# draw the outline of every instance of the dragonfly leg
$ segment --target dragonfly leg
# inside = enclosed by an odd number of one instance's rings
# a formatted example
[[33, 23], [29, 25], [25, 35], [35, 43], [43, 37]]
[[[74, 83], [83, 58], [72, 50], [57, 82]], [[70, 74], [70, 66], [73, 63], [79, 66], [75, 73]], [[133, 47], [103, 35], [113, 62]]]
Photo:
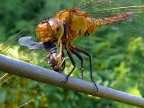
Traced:
[[[64, 52], [64, 48], [62, 42], [62, 40], [60, 40], [60, 53], [62, 54], [62, 58], [65, 58]], [[61, 73], [65, 68], [66, 64], [65, 63], [65, 59], [64, 62], [62, 64], [62, 68]]]
[[63, 24], [64, 28], [64, 37], [67, 38], [67, 27], [68, 29], [66, 21], [64, 20]]
[[74, 49], [71, 47], [71, 52], [74, 54], [80, 59], [81, 63], [81, 77], [83, 80], [83, 72], [84, 68], [83, 63], [83, 59], [81, 55]]
[[[64, 62], [62, 64], [62, 70], [59, 72], [62, 72], [65, 68], [66, 64], [64, 59]], [[62, 57], [65, 58], [64, 52], [62, 50]]]
[[67, 44], [66, 49], [67, 53], [72, 63], [73, 67], [72, 69], [66, 77], [66, 79], [63, 83], [65, 84], [66, 82], [67, 84], [68, 78], [72, 73], [74, 70], [76, 66], [75, 61], [72, 55], [68, 45]]
[[89, 57], [90, 69], [90, 76], [91, 80], [94, 84], [96, 88], [96, 91], [98, 91], [98, 88], [94, 80], [93, 81], [92, 68], [92, 58], [90, 54], [88, 54], [90, 53], [85, 50], [79, 47], [73, 46], [72, 45], [73, 49], [74, 49], [84, 54]]

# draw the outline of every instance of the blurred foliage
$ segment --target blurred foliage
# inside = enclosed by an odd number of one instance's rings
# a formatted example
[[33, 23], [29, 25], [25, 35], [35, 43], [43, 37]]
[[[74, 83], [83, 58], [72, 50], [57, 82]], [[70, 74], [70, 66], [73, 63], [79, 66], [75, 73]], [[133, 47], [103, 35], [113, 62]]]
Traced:
[[[109, 27], [100, 28], [96, 33], [89, 37], [81, 37], [74, 43], [81, 46], [89, 51], [93, 57], [93, 73], [95, 81], [99, 84], [123, 91], [132, 94], [139, 96], [144, 97], [144, 71], [143, 73], [144, 67], [144, 47], [143, 28], [140, 28], [140, 25], [144, 25], [144, 22], [141, 20], [130, 22], [125, 24], [127, 27], [125, 31], [117, 30], [116, 32]], [[67, 108], [71, 108], [75, 107], [80, 108], [82, 107], [87, 108], [123, 108], [136, 108], [136, 107], [104, 99], [83, 94], [69, 90], [64, 89], [46, 84], [15, 76], [9, 75], [5, 75], [1, 72], [0, 85], [1, 83], [0, 92], [0, 104], [2, 108], [14, 108], [18, 107], [23, 108], [60, 108], [58, 107]], [[6, 55], [25, 61], [39, 65], [44, 67], [49, 68], [43, 59], [47, 53], [43, 51], [30, 51], [25, 48], [21, 48], [17, 43], [17, 37], [24, 35], [21, 31], [18, 35], [12, 36], [26, 27], [31, 25], [34, 22], [42, 19], [47, 17], [54, 16], [56, 12], [57, 12], [63, 9], [71, 8], [80, 3], [76, 0], [71, 1], [63, 0], [59, 1], [55, 0], [19, 0], [0, 0], [0, 40], [1, 44], [0, 51]], [[85, 68], [84, 72], [85, 80], [89, 80], [89, 71], [88, 58], [83, 55]], [[133, 3], [132, 0], [125, 0], [128, 2], [121, 0], [124, 6], [130, 2], [134, 5], [141, 4], [144, 2], [141, 0], [135, 0]], [[77, 68], [73, 75], [80, 77], [79, 68], [81, 66], [77, 66]], [[68, 61], [65, 73], [68, 73], [72, 66]], [[78, 65], [80, 61], [76, 58]], [[112, 0], [105, 0], [106, 3]], [[135, 28], [136, 31], [134, 31], [130, 28]], [[5, 41], [10, 38], [12, 38], [9, 41]], [[85, 5], [84, 4], [81, 6], [86, 7]], [[40, 53], [40, 56], [36, 56]]]

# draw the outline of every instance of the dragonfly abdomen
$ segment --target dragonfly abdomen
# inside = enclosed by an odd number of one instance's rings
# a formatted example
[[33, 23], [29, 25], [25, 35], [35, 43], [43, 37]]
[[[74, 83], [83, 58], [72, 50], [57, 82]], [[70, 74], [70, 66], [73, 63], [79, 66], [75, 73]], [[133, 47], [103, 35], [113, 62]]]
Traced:
[[129, 19], [130, 17], [131, 19], [132, 13], [128, 12], [129, 13], [122, 14], [115, 16], [107, 18], [98, 19], [92, 18], [91, 17], [87, 18], [89, 22], [89, 27], [87, 31], [89, 34], [96, 31], [98, 28], [105, 26], [110, 24], [119, 22], [125, 20]]

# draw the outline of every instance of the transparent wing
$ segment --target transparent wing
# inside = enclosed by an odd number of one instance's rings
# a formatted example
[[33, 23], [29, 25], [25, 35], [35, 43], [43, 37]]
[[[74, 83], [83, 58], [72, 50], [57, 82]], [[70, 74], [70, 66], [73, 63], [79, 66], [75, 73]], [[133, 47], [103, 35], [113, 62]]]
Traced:
[[[27, 62], [33, 64], [38, 65], [42, 67], [46, 67], [48, 68], [47, 62], [44, 62], [44, 60], [48, 52], [42, 49], [42, 43], [38, 43], [40, 42], [38, 41], [35, 33], [35, 25], [31, 24], [29, 24], [29, 26], [25, 28], [21, 31], [8, 39], [2, 44], [0, 42], [0, 53], [5, 54], [3, 55], [9, 56], [13, 58], [19, 59], [19, 60]], [[14, 75], [1, 72], [0, 75], [0, 84], [2, 88], [8, 88], [4, 90], [7, 97], [8, 98], [4, 101], [0, 101], [1, 107], [4, 105], [4, 107], [8, 107], [7, 106], [5, 103], [6, 102], [12, 101], [12, 103], [16, 104], [13, 106], [22, 107], [39, 98], [38, 95], [35, 95], [36, 91], [35, 93], [32, 92], [34, 89], [39, 91], [41, 87], [37, 86], [38, 85], [42, 86], [43, 85], [42, 83], [40, 84], [36, 81], [20, 77]], [[19, 97], [19, 93], [21, 92], [22, 98], [21, 96], [19, 103], [18, 100], [20, 99], [15, 99], [15, 97]], [[25, 37], [23, 36], [27, 36], [28, 37]], [[41, 50], [36, 50], [39, 49]], [[30, 85], [32, 86], [29, 86]]]
[[25, 37], [18, 38], [20, 39], [18, 41], [20, 45], [26, 46], [30, 49], [43, 49], [43, 45], [42, 42], [36, 42], [31, 39], [33, 38], [29, 36], [25, 36]]
[[43, 64], [41, 63], [45, 63], [44, 60], [44, 59], [48, 52], [43, 49], [43, 45], [37, 38], [35, 28], [36, 28], [34, 24], [32, 24], [28, 27], [27, 27], [7, 40], [5, 43], [1, 44], [0, 45], [0, 52], [4, 54], [5, 55], [10, 56], [14, 58], [22, 60], [30, 63], [35, 64], [42, 66]]
[[108, 27], [109, 28], [113, 30], [119, 30], [131, 32], [137, 32], [141, 34], [144, 34], [144, 29], [143, 31], [144, 25], [144, 23], [142, 21], [144, 18], [144, 1], [142, 0], [110, 0], [84, 0], [75, 8], [88, 12], [92, 17], [97, 18], [104, 18], [114, 16], [120, 14], [126, 13], [129, 12], [133, 13], [133, 14], [132, 18], [126, 21], [123, 21], [116, 24], [114, 24]]
[[82, 2], [77, 5], [79, 6], [76, 6], [76, 8], [81, 10], [89, 12], [93, 17], [98, 18], [108, 17], [111, 16], [124, 13], [129, 12], [138, 13], [142, 13], [144, 10], [144, 1], [142, 0], [123, 0], [117, 1], [119, 0], [115, 1], [117, 0], [83, 0]]

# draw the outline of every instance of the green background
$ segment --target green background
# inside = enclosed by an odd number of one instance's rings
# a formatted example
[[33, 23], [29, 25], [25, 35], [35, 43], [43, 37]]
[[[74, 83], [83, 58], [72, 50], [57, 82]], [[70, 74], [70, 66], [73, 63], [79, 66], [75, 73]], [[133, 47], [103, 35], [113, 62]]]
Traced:
[[[119, 90], [124, 92], [143, 97], [144, 95], [144, 58], [144, 41], [143, 37], [144, 33], [143, 27], [144, 23], [142, 18], [144, 18], [144, 13], [142, 14], [136, 14], [132, 20], [127, 21], [117, 24], [99, 29], [96, 33], [89, 37], [80, 37], [77, 41], [76, 39], [75, 45], [80, 46], [84, 48], [90, 52], [93, 58], [93, 73], [94, 79], [98, 84]], [[18, 107], [23, 108], [74, 108], [72, 107], [81, 108], [136, 108], [136, 107], [113, 101], [91, 96], [73, 91], [38, 82], [27, 79], [14, 76], [9, 76], [2, 78], [5, 73], [1, 72], [0, 100], [0, 104], [2, 108], [14, 108]], [[48, 68], [47, 64], [43, 60], [44, 56], [42, 51], [38, 51], [30, 53], [27, 52], [27, 49], [18, 45], [16, 40], [21, 36], [26, 35], [30, 35], [25, 32], [23, 33], [18, 33], [19, 32], [28, 26], [31, 26], [35, 22], [47, 17], [54, 16], [56, 12], [65, 9], [75, 7], [80, 3], [76, 0], [71, 1], [63, 0], [23, 0], [0, 0], [0, 45], [2, 45], [0, 49], [1, 53], [10, 56]], [[130, 5], [137, 5], [144, 4], [142, 0], [122, 0], [118, 3], [112, 2], [109, 7], [125, 6]], [[96, 6], [88, 6], [86, 9], [84, 4], [82, 2], [84, 9], [82, 10], [92, 13], [92, 10], [102, 9], [109, 6], [102, 4], [102, 3], [106, 2], [110, 3], [110, 0], [101, 0], [104, 2], [98, 3], [92, 3]], [[84, 70], [84, 79], [90, 81], [89, 74], [89, 63], [87, 57], [83, 56], [85, 69]], [[80, 78], [80, 61], [75, 57], [77, 67], [72, 76]], [[70, 71], [72, 67], [69, 60], [67, 60], [67, 66], [64, 72], [66, 74]], [[32, 60], [31, 59], [32, 54], [39, 54], [40, 52], [42, 56], [39, 56]], [[24, 57], [26, 52], [30, 59], [30, 60]], [[111, 28], [117, 28], [118, 26], [118, 30], [114, 30]], [[12, 37], [14, 37], [8, 41], [5, 41]], [[101, 3], [102, 7], [99, 7]], [[18, 35], [13, 35], [17, 33]]]

